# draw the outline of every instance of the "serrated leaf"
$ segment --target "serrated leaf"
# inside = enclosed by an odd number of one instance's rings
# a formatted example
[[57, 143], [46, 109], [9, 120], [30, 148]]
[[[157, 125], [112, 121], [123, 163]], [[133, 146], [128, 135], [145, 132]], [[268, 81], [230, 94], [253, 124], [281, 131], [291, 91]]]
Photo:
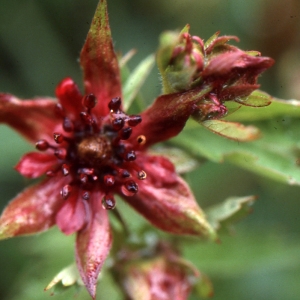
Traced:
[[255, 200], [255, 196], [249, 196], [245, 197], [232, 197], [228, 199], [221, 203], [208, 208], [206, 212], [208, 220], [214, 229], [219, 231], [224, 230], [229, 230], [233, 223], [234, 223], [248, 215], [252, 210], [252, 206]]
[[155, 60], [154, 55], [151, 54], [142, 61], [132, 72], [127, 79], [124, 85], [123, 89], [124, 99], [124, 103], [123, 101], [125, 111], [127, 111], [140, 90], [141, 87], [152, 69], [154, 65]]
[[271, 102], [272, 97], [268, 95], [268, 94], [258, 90], [256, 90], [249, 95], [249, 96], [241, 98], [237, 98], [233, 100], [236, 102], [247, 106], [258, 107], [264, 107], [269, 105], [272, 101]]
[[208, 120], [200, 123], [209, 130], [219, 135], [227, 138], [230, 139], [238, 141], [251, 141], [256, 139], [260, 137], [259, 129], [253, 126], [243, 126], [245, 125], [239, 123], [231, 122], [220, 120]]

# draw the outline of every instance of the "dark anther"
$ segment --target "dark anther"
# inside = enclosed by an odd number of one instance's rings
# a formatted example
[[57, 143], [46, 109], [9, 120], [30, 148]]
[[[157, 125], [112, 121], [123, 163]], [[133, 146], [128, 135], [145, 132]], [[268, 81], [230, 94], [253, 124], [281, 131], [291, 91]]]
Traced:
[[88, 176], [85, 174], [80, 174], [79, 178], [80, 178], [81, 183], [86, 184], [88, 181]]
[[86, 192], [83, 192], [82, 197], [82, 199], [87, 200], [91, 199], [90, 198], [90, 193], [88, 191], [84, 191]]
[[109, 109], [113, 111], [113, 112], [117, 112], [120, 109], [121, 105], [121, 99], [120, 97], [116, 97], [112, 99], [111, 100], [108, 105]]
[[63, 164], [61, 170], [62, 168], [62, 172], [64, 176], [65, 176], [69, 175], [70, 171], [70, 166], [66, 164]]
[[131, 115], [130, 117], [129, 115], [128, 125], [133, 127], [137, 125], [142, 122], [142, 119], [140, 115]]
[[63, 129], [67, 132], [72, 132], [74, 128], [73, 122], [68, 118], [66, 116], [63, 121]]
[[132, 151], [127, 152], [125, 155], [124, 159], [127, 161], [134, 161], [136, 159], [136, 155], [134, 150], [130, 150]]
[[104, 178], [104, 184], [107, 186], [113, 186], [115, 182], [115, 177], [112, 175], [105, 175]]
[[54, 139], [57, 144], [61, 144], [64, 140], [64, 136], [60, 133], [53, 133], [53, 135]]
[[107, 195], [105, 195], [102, 200], [102, 207], [107, 210], [113, 209], [114, 208], [116, 203], [114, 198], [113, 195], [109, 194]]
[[83, 106], [89, 109], [91, 109], [95, 107], [97, 103], [97, 99], [96, 98], [93, 94], [89, 94], [89, 95], [84, 96], [82, 102]]
[[130, 138], [132, 132], [132, 128], [130, 127], [126, 127], [122, 129], [119, 133], [119, 135], [120, 139], [125, 140], [129, 139], [129, 136]]
[[60, 193], [63, 199], [66, 200], [69, 196], [72, 190], [72, 187], [69, 185], [65, 185], [62, 189]]
[[93, 175], [95, 170], [93, 169], [95, 168], [82, 168], [78, 170], [79, 175], [80, 174]]
[[36, 142], [36, 146], [35, 144], [37, 150], [44, 151], [48, 149], [49, 147], [49, 145], [47, 141], [45, 140], [38, 140], [40, 141]]
[[114, 118], [111, 122], [112, 126], [114, 130], [118, 131], [122, 129], [125, 123], [124, 119], [120, 117], [116, 117], [118, 118]]
[[122, 178], [126, 178], [130, 177], [130, 175], [129, 171], [125, 170], [126, 169], [121, 169], [119, 172], [119, 173]]
[[138, 191], [138, 186], [134, 180], [128, 180], [124, 185], [127, 190], [132, 193], [137, 193]]

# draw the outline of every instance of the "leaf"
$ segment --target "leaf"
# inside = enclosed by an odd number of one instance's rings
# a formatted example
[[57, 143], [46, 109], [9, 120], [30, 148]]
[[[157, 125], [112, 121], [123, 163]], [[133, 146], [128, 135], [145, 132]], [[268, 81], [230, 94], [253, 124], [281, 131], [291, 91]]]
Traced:
[[238, 98], [232, 99], [236, 102], [247, 106], [260, 107], [268, 106], [272, 102], [271, 100], [272, 98], [268, 94], [258, 90], [254, 91], [248, 96], [243, 98]]
[[255, 200], [255, 196], [249, 196], [245, 197], [232, 197], [226, 200], [222, 203], [209, 207], [206, 211], [207, 216], [208, 220], [214, 229], [220, 231], [228, 230], [229, 232], [232, 224], [238, 221], [243, 218], [247, 215], [252, 212], [252, 206]]
[[220, 31], [218, 31], [206, 41], [204, 45], [205, 50], [217, 39], [220, 33]]
[[258, 128], [257, 128], [253, 126], [245, 126], [239, 123], [230, 122], [221, 120], [208, 120], [200, 123], [209, 130], [217, 134], [227, 138], [230, 139], [238, 141], [250, 141], [254, 140], [258, 138], [260, 134]]
[[142, 61], [132, 72], [127, 79], [123, 87], [124, 102], [123, 103], [125, 112], [126, 111], [127, 111], [138, 93], [145, 80], [148, 76], [154, 65], [155, 60], [154, 55], [151, 54]]

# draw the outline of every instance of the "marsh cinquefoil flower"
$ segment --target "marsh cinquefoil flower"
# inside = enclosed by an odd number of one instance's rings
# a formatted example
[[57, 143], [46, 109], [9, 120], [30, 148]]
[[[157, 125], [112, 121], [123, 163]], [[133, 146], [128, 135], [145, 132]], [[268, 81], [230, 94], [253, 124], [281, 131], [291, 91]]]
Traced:
[[[171, 138], [180, 132], [191, 115], [199, 110], [199, 105], [212, 97], [206, 95], [214, 88], [209, 85], [191, 85], [184, 91], [171, 91], [157, 98], [151, 106], [139, 115], [128, 115], [122, 109], [122, 95], [118, 62], [113, 48], [108, 20], [106, 1], [100, 0], [88, 35], [80, 56], [80, 61], [84, 76], [84, 95], [71, 78], [66, 78], [56, 88], [57, 99], [39, 98], [23, 101], [10, 94], [0, 94], [0, 122], [8, 124], [36, 146], [39, 151], [25, 154], [17, 165], [16, 170], [24, 176], [30, 178], [45, 177], [41, 182], [27, 188], [8, 204], [0, 219], [0, 239], [42, 232], [56, 224], [62, 232], [68, 235], [76, 232], [76, 262], [83, 281], [92, 297], [95, 298], [97, 277], [111, 247], [112, 237], [109, 224], [108, 211], [116, 206], [114, 195], [117, 194], [155, 226], [170, 233], [196, 235], [216, 239], [215, 233], [207, 221], [184, 180], [176, 174], [173, 164], [164, 156], [154, 156], [147, 153], [147, 149], [154, 144]], [[194, 57], [200, 68], [200, 58]], [[213, 83], [213, 76], [207, 71], [211, 77], [208, 82]], [[251, 66], [255, 65], [254, 57]]]

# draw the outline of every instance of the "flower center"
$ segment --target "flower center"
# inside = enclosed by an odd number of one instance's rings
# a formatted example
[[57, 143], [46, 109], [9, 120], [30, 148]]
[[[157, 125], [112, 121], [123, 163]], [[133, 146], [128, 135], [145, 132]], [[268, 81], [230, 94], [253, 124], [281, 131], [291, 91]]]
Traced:
[[92, 192], [98, 189], [105, 194], [102, 200], [102, 206], [106, 209], [111, 209], [115, 207], [115, 200], [113, 194], [118, 193], [127, 196], [134, 196], [138, 191], [138, 181], [146, 179], [147, 175], [145, 171], [136, 163], [136, 159], [138, 152], [138, 147], [146, 142], [145, 137], [140, 135], [135, 144], [128, 142], [133, 130], [142, 120], [139, 115], [127, 115], [121, 109], [121, 99], [118, 97], [111, 100], [108, 105], [110, 112], [108, 116], [100, 117], [92, 113], [97, 101], [94, 95], [90, 94], [83, 97], [82, 104], [84, 110], [77, 114], [69, 114], [65, 111], [65, 107], [59, 102], [56, 106], [56, 111], [62, 119], [62, 127], [64, 132], [54, 132], [53, 137], [55, 142], [54, 146], [45, 140], [41, 140], [36, 143], [36, 148], [41, 151], [52, 150], [58, 161], [58, 166], [46, 173], [50, 178], [60, 172], [70, 179], [68, 184], [63, 186], [60, 193], [63, 199], [68, 199], [74, 187], [79, 188], [83, 199], [88, 201]]

